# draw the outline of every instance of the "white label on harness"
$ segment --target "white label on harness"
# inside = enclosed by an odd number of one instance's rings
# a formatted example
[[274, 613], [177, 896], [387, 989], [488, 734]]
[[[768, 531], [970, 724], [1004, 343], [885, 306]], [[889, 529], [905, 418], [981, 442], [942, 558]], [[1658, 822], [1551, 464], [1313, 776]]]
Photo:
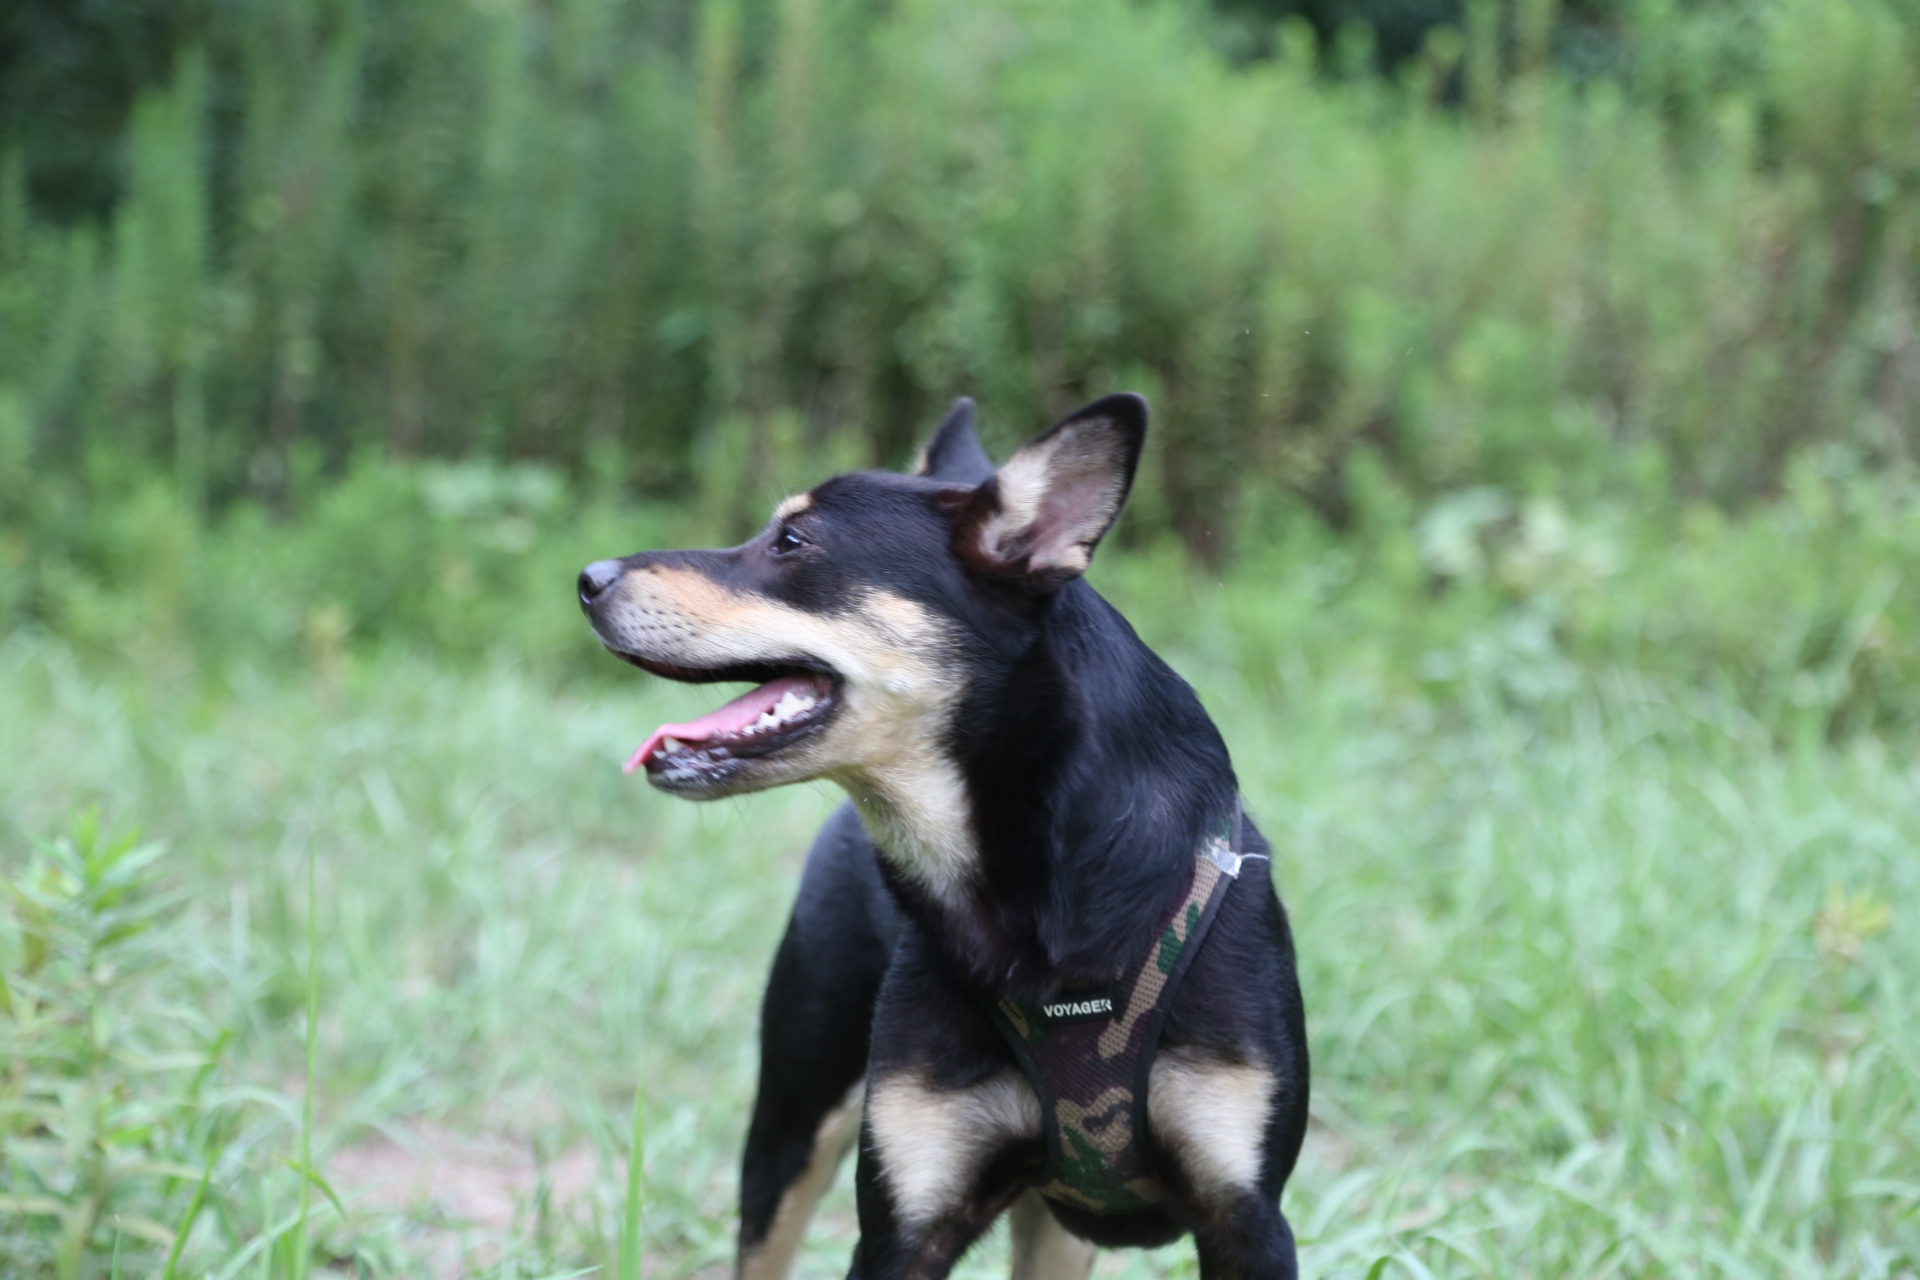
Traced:
[[1109, 992], [1089, 993], [1081, 991], [1041, 1005], [1040, 1010], [1046, 1023], [1050, 1025], [1112, 1018], [1114, 1014], [1113, 1000]]

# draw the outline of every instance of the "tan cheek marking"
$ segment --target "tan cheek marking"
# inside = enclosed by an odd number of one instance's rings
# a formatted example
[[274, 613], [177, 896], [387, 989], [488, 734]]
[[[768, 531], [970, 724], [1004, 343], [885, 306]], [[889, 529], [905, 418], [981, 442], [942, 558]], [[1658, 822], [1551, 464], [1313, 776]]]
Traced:
[[817, 1203], [831, 1185], [838, 1166], [858, 1136], [862, 1105], [863, 1085], [856, 1085], [842, 1104], [826, 1116], [817, 1132], [808, 1165], [783, 1195], [767, 1235], [758, 1245], [742, 1250], [738, 1267], [739, 1280], [786, 1280]]
[[614, 639], [659, 660], [697, 666], [764, 661], [816, 650], [823, 619], [766, 598], [731, 592], [697, 571], [653, 566], [629, 571], [609, 611]]
[[883, 676], [854, 690], [827, 746], [840, 755], [832, 774], [851, 793], [874, 841], [938, 900], [953, 898], [970, 876], [975, 862], [971, 810], [958, 769], [939, 745], [953, 708], [967, 687], [963, 671], [943, 656], [951, 649], [948, 627], [921, 605], [888, 593], [872, 592], [857, 611], [869, 621], [864, 638], [846, 657]]
[[1231, 1064], [1205, 1058], [1189, 1050], [1162, 1050], [1151, 1069], [1148, 1103], [1149, 1121], [1154, 1133], [1170, 1148], [1202, 1199], [1217, 1199], [1256, 1187], [1262, 1170], [1265, 1128], [1277, 1081], [1267, 1068], [1252, 1064]]
[[898, 701], [890, 713], [895, 719], [910, 719], [916, 711], [941, 709], [964, 685], [963, 673], [943, 655], [950, 645], [950, 627], [922, 606], [886, 591], [869, 591], [852, 612], [864, 625], [838, 628], [821, 643], [836, 646], [836, 669], [869, 677], [865, 683]]
[[754, 615], [767, 607], [716, 585], [707, 575], [691, 570], [650, 566], [629, 572], [630, 591], [641, 593], [641, 599], [633, 602], [660, 613], [663, 606], [680, 616], [678, 620], [703, 630], [734, 627], [750, 623]]
[[917, 1073], [904, 1073], [877, 1081], [868, 1098], [868, 1125], [897, 1213], [909, 1227], [921, 1228], [958, 1208], [981, 1168], [996, 1151], [1013, 1140], [1038, 1138], [1041, 1131], [1041, 1109], [1031, 1087], [1016, 1071], [1008, 1070], [963, 1091], [931, 1088]]

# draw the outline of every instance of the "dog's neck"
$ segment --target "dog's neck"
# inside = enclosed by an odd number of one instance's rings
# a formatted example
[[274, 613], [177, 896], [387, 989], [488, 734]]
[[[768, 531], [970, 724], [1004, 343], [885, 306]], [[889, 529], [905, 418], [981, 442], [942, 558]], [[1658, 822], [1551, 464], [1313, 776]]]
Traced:
[[907, 906], [954, 961], [995, 986], [1039, 992], [1096, 978], [1130, 948], [1145, 945], [1161, 911], [1183, 885], [1200, 838], [1231, 809], [1235, 785], [1224, 744], [1189, 688], [1148, 650], [1116, 612], [1081, 583], [1054, 601], [1034, 646], [957, 709], [958, 756], [943, 750], [876, 764], [843, 779]]
[[836, 776], [853, 802], [870, 839], [894, 867], [930, 903], [947, 912], [961, 908], [978, 876], [980, 861], [971, 806], [961, 770], [950, 760], [930, 752], [872, 764]]

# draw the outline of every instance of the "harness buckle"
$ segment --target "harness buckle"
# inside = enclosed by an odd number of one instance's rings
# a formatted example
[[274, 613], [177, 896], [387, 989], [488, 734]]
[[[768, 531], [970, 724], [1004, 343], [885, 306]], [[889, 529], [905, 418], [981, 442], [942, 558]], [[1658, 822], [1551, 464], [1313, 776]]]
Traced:
[[1268, 855], [1256, 854], [1240, 854], [1233, 851], [1226, 842], [1218, 837], [1213, 837], [1204, 845], [1203, 853], [1221, 872], [1233, 879], [1238, 879], [1244, 862], [1252, 859], [1269, 860]]

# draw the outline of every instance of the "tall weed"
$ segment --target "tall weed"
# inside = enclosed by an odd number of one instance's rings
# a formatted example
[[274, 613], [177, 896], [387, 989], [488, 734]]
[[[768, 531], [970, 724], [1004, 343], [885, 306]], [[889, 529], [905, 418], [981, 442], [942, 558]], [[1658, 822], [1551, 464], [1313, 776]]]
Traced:
[[0, 914], [0, 1267], [8, 1276], [68, 1279], [124, 1274], [199, 1275], [210, 1263], [276, 1245], [300, 1223], [260, 1221], [256, 1212], [263, 1191], [288, 1180], [273, 1158], [290, 1136], [278, 1091], [248, 1085], [231, 1060], [236, 1022], [221, 1016], [234, 1002], [218, 998], [222, 983], [241, 977], [204, 943], [178, 892], [160, 873], [164, 849], [112, 826], [93, 808], [80, 812], [61, 835], [38, 842], [30, 856], [4, 860], [8, 897]]

